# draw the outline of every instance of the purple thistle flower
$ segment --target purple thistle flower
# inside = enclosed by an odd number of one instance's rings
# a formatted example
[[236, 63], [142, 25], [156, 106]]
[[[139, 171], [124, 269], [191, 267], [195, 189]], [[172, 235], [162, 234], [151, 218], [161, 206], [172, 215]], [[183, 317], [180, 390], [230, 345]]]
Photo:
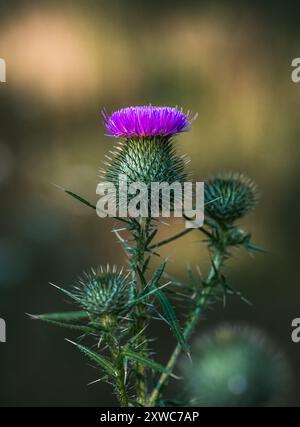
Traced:
[[175, 134], [186, 131], [191, 123], [197, 116], [191, 116], [190, 111], [185, 115], [181, 109], [168, 107], [146, 106], [138, 106], [125, 108], [116, 111], [110, 116], [105, 112], [102, 113], [105, 120], [105, 126], [109, 136], [117, 138], [148, 137], [153, 137], [158, 136], [169, 137]]

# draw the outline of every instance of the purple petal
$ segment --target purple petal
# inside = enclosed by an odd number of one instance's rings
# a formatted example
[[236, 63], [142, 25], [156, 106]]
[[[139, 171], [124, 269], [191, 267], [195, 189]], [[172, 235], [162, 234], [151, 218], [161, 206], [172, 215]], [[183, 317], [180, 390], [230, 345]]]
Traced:
[[186, 131], [191, 123], [197, 116], [191, 116], [190, 113], [184, 114], [181, 109], [169, 107], [141, 106], [129, 107], [116, 111], [110, 116], [105, 112], [101, 112], [105, 120], [105, 126], [109, 136], [120, 138], [142, 137], [169, 136]]

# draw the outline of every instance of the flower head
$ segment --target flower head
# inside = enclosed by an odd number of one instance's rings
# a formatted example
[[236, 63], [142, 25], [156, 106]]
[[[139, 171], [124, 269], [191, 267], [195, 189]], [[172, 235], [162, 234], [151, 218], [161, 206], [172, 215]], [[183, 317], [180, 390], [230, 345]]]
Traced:
[[161, 136], [164, 137], [171, 137], [172, 135], [186, 131], [191, 122], [196, 118], [191, 116], [189, 112], [185, 115], [180, 109], [169, 107], [145, 106], [137, 106], [135, 107], [127, 107], [114, 112], [111, 116], [104, 112], [103, 113], [106, 129], [109, 135], [118, 138], [132, 138], [137, 137], [141, 138]]
[[205, 184], [205, 213], [213, 219], [230, 223], [250, 213], [256, 204], [258, 198], [256, 185], [247, 177], [241, 174], [235, 173], [227, 173], [210, 178]]
[[196, 346], [193, 365], [186, 368], [190, 381], [191, 390], [197, 404], [208, 406], [267, 406], [280, 402], [289, 385], [289, 369], [284, 357], [278, 352], [263, 333], [252, 328], [226, 325], [221, 325], [212, 332], [201, 338]]
[[109, 314], [116, 315], [125, 310], [131, 298], [132, 285], [128, 275], [124, 275], [122, 269], [118, 270], [115, 265], [111, 268], [109, 265], [105, 268], [102, 266], [95, 270], [93, 269], [80, 278], [78, 284], [75, 288], [76, 294], [75, 292], [76, 299], [84, 310], [92, 314], [101, 315], [105, 315]]

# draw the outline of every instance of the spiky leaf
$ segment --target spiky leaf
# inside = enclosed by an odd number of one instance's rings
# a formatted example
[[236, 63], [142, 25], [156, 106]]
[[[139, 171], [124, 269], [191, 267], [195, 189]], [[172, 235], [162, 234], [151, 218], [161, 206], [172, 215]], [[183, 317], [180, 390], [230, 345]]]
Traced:
[[156, 286], [158, 285], [163, 273], [165, 269], [166, 263], [166, 261], [163, 261], [158, 268], [154, 274], [152, 279], [151, 282], [151, 286]]
[[167, 321], [170, 328], [172, 332], [181, 346], [183, 351], [188, 352], [189, 350], [188, 345], [182, 333], [180, 325], [173, 308], [164, 293], [160, 290], [155, 294], [158, 296], [159, 300], [164, 312], [164, 316]]
[[111, 376], [115, 376], [116, 374], [115, 370], [111, 362], [104, 357], [98, 354], [91, 350], [86, 347], [74, 342], [67, 340], [69, 342], [73, 344], [84, 354], [91, 360], [95, 362], [101, 367], [105, 370], [105, 372]]
[[44, 317], [40, 318], [39, 316], [34, 316], [34, 318], [39, 319], [51, 324], [68, 329], [76, 330], [81, 332], [84, 333], [95, 333], [98, 331], [97, 330], [91, 327], [84, 325], [80, 325], [67, 322], [58, 321], [49, 319]]
[[48, 313], [34, 316], [36, 318], [47, 321], [47, 320], [54, 321], [63, 321], [67, 322], [76, 320], [80, 320], [87, 319], [89, 314], [85, 311], [71, 311], [69, 312]]
[[157, 362], [152, 359], [151, 359], [140, 353], [134, 351], [130, 349], [126, 349], [123, 351], [123, 355], [130, 360], [132, 360], [141, 363], [145, 366], [154, 370], [161, 373], [169, 373], [170, 371], [166, 368]]
[[260, 246], [254, 243], [250, 242], [246, 242], [244, 245], [244, 246], [246, 249], [255, 251], [263, 253], [270, 253], [267, 250]]

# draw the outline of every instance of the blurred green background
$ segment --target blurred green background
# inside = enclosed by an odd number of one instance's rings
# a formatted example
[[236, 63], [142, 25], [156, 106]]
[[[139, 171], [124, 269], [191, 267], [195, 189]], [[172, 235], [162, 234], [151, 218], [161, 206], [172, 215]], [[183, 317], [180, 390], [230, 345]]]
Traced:
[[[300, 119], [300, 84], [293, 83], [290, 76], [292, 59], [300, 56], [300, 2], [260, 1], [237, 2], [142, 0], [54, 1], [0, 1], [0, 56], [7, 62], [7, 82], [0, 85], [0, 189], [1, 193], [0, 276], [0, 316], [7, 321], [7, 344], [0, 344], [0, 406], [68, 405], [95, 406], [115, 404], [109, 388], [105, 384], [86, 385], [100, 376], [64, 338], [73, 334], [29, 319], [24, 314], [57, 311], [68, 307], [59, 293], [48, 282], [69, 288], [83, 270], [101, 263], [125, 263], [124, 255], [111, 231], [113, 221], [100, 219], [91, 211], [65, 195], [51, 184], [58, 184], [96, 201], [97, 170], [114, 141], [105, 137], [100, 111], [105, 108], [109, 111], [129, 105], [178, 105], [200, 114], [191, 131], [178, 137], [178, 149], [190, 156], [195, 179], [200, 180], [217, 171], [236, 170], [250, 175], [261, 189], [261, 200], [254, 215], [245, 221], [245, 227], [252, 232], [255, 242], [269, 249], [272, 254], [251, 256], [239, 252], [227, 268], [230, 282], [253, 302], [253, 307], [246, 306], [237, 298], [229, 298], [225, 310], [221, 304], [215, 307], [199, 325], [199, 334], [221, 320], [246, 323], [263, 328], [286, 354], [293, 370], [293, 387], [287, 404], [300, 406], [300, 344], [293, 344], [290, 337], [292, 318], [300, 317], [299, 256], [300, 177], [299, 161]], [[209, 261], [195, 231], [178, 244], [167, 246], [161, 253], [170, 255], [169, 274], [185, 277], [186, 264], [199, 265], [205, 271]], [[157, 346], [162, 361], [166, 360], [175, 343], [168, 330], [159, 324], [156, 331], [160, 337]], [[164, 238], [182, 225], [175, 223], [172, 228], [162, 225], [160, 235]]]

